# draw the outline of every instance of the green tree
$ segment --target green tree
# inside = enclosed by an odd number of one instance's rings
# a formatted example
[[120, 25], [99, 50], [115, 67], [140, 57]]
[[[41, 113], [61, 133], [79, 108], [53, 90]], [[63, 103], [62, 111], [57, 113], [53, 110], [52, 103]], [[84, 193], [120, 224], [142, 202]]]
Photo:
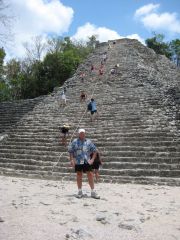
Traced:
[[178, 67], [179, 65], [180, 67], [180, 39], [174, 39], [176, 40], [172, 40], [170, 43], [170, 49], [172, 53], [172, 55]]
[[10, 90], [9, 86], [6, 82], [5, 79], [4, 64], [5, 52], [3, 48], [0, 48], [0, 101], [4, 101], [9, 99], [10, 97]]
[[87, 45], [91, 50], [92, 52], [94, 50], [98, 42], [99, 44], [99, 41], [97, 41], [97, 36], [96, 35], [92, 35], [91, 38], [90, 36], [88, 42], [87, 40]]
[[24, 62], [23, 71], [22, 69], [21, 74], [19, 77], [19, 81], [21, 85], [21, 94], [22, 98], [32, 98], [37, 97], [40, 95], [48, 93], [44, 90], [43, 67], [43, 66], [42, 62], [37, 60], [37, 61], [34, 62], [29, 64], [28, 62]]
[[51, 54], [55, 53], [62, 52], [63, 40], [63, 38], [61, 37], [51, 37], [53, 38], [49, 38], [47, 41], [47, 52], [49, 53], [53, 53]]
[[6, 82], [2, 80], [1, 82], [0, 80], [0, 102], [10, 100], [11, 98], [11, 92], [9, 87], [7, 83], [6, 85]]
[[46, 92], [52, 91], [56, 86], [61, 86], [64, 82], [67, 79], [72, 76], [77, 68], [77, 67], [81, 61], [81, 58], [75, 50], [71, 49], [72, 50], [67, 50], [63, 52], [55, 53], [51, 54], [47, 54], [43, 62], [43, 72], [42, 72], [44, 81], [43, 85]]
[[10, 87], [11, 91], [11, 97], [14, 99], [20, 99], [21, 97], [21, 84], [19, 76], [21, 75], [21, 65], [20, 61], [19, 61], [15, 59], [11, 59], [9, 62], [8, 61], [5, 68], [6, 76], [6, 81]]
[[5, 50], [2, 48], [0, 48], [0, 80], [4, 79], [3, 78], [3, 67], [4, 61], [5, 55], [6, 57]]
[[163, 39], [164, 41], [164, 35], [162, 34], [155, 34], [154, 32], [154, 37], [150, 38], [149, 38], [145, 40], [147, 47], [151, 48], [158, 54], [164, 55], [169, 58], [171, 58], [172, 54], [169, 47], [169, 44], [164, 42]]
[[87, 56], [90, 52], [90, 49], [86, 46], [82, 44], [79, 42], [74, 42], [68, 37], [63, 38], [65, 39], [60, 38], [56, 38], [58, 39], [53, 38], [52, 41], [48, 41], [50, 51], [47, 54], [44, 59], [43, 64], [43, 75], [44, 83], [43, 85], [47, 92], [52, 91], [55, 86], [61, 86], [64, 82], [67, 79], [73, 75], [79, 65]]
[[[61, 38], [60, 37], [49, 39], [44, 59], [43, 56], [45, 52], [45, 45], [41, 37], [39, 37], [33, 40], [32, 44], [25, 44], [27, 54], [25, 59], [20, 61], [15, 59], [11, 59], [6, 65], [5, 74], [1, 74], [5, 79], [1, 85], [1, 89], [3, 89], [4, 96], [0, 99], [8, 99], [32, 98], [47, 94], [53, 91], [54, 87], [63, 85], [64, 81], [73, 75], [80, 63], [82, 63], [87, 56], [92, 50], [91, 45], [82, 44], [81, 42], [76, 42], [72, 41], [69, 37]], [[5, 58], [4, 57], [3, 52], [0, 52], [2, 55], [1, 59]], [[0, 60], [0, 66], [2, 65]]]

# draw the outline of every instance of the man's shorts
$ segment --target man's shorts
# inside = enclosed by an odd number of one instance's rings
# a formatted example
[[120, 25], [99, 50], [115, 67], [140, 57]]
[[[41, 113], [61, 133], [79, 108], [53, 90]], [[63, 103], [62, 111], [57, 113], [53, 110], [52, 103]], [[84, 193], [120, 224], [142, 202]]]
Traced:
[[89, 163], [85, 163], [83, 164], [76, 164], [75, 167], [75, 172], [80, 172], [78, 171], [82, 172], [82, 170], [84, 174], [85, 173], [91, 171], [92, 171], [92, 165], [88, 164]]
[[91, 110], [91, 115], [92, 115], [98, 111], [96, 110], [92, 111]]

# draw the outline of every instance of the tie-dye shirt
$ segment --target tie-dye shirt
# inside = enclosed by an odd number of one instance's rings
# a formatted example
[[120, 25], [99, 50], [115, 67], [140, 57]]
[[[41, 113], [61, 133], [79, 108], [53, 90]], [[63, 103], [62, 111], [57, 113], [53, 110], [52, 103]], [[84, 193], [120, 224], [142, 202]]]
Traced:
[[69, 145], [68, 152], [72, 154], [76, 160], [76, 164], [78, 165], [82, 164], [87, 163], [87, 162], [90, 158], [90, 154], [96, 151], [96, 146], [88, 139], [83, 140], [85, 141], [81, 141], [78, 137], [78, 139], [73, 140], [73, 142]]

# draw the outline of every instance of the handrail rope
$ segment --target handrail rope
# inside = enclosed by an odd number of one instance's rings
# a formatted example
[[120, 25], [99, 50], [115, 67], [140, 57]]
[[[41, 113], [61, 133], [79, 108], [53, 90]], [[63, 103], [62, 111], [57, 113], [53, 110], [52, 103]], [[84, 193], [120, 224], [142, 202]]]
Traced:
[[[70, 137], [69, 145], [72, 139], [80, 124], [80, 123], [84, 116], [87, 111], [87, 110], [86, 108], [82, 116], [79, 121], [78, 125], [74, 131], [71, 138]], [[60, 155], [60, 156], [57, 162], [53, 165], [52, 170], [52, 175], [53, 173], [54, 167], [57, 166], [57, 165], [59, 162], [62, 156], [65, 152], [62, 152]], [[90, 98], [91, 99], [94, 93], [96, 86], [98, 82], [98, 80], [94, 86], [93, 91]]]
[[[70, 137], [69, 145], [72, 139], [80, 124], [80, 123], [84, 116], [87, 111], [87, 106], [80, 120], [79, 121], [79, 122], [76, 128], [73, 133], [71, 139]], [[90, 100], [92, 98], [97, 84], [99, 82], [97, 81], [93, 89], [93, 91], [91, 95]]]
[[[75, 133], [79, 127], [80, 123], [82, 120], [84, 116], [87, 111], [87, 108], [86, 108], [82, 116], [79, 121], [77, 126], [73, 133], [71, 139], [70, 137], [69, 145]], [[65, 152], [62, 152], [60, 155], [59, 159], [58, 160], [53, 166], [51, 171], [53, 175], [53, 173], [54, 167], [57, 166], [61, 158]], [[90, 98], [91, 99], [94, 93], [96, 86], [98, 82], [98, 80], [94, 86], [93, 91]]]
[[[71, 138], [70, 138], [69, 143], [70, 145], [70, 141], [71, 142], [73, 137], [75, 133], [79, 127], [80, 123], [87, 111], [87, 108], [86, 108], [80, 120], [79, 121], [79, 122], [76, 128], [73, 133]], [[93, 96], [94, 92], [96, 88], [96, 86], [98, 82], [97, 80], [95, 84], [90, 98], [89, 97], [87, 103]]]

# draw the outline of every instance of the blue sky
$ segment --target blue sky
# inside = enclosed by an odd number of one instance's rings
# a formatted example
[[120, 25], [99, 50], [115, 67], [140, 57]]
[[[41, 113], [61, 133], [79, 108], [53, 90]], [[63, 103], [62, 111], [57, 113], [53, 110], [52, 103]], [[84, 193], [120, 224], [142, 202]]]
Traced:
[[5, 46], [9, 56], [22, 57], [24, 53], [23, 42], [31, 41], [32, 37], [39, 35], [42, 35], [44, 38], [50, 35], [69, 36], [78, 40], [86, 40], [90, 35], [95, 35], [100, 42], [124, 37], [135, 38], [143, 43], [147, 38], [152, 37], [152, 32], [162, 33], [166, 36], [166, 40], [169, 41], [176, 38], [180, 38], [180, 0], [105, 0], [24, 0], [10, 0], [11, 12], [16, 18], [12, 25], [14, 33], [14, 46]]
[[159, 26], [159, 28], [147, 27], [144, 26], [141, 21], [139, 21], [134, 17], [136, 10], [146, 5], [152, 4], [160, 6], [156, 10], [157, 14], [161, 15], [162, 14], [167, 13], [171, 14], [176, 13], [180, 29], [180, 0], [125, 0], [110, 0], [112, 1], [96, 0], [62, 0], [62, 3], [73, 8], [74, 12], [74, 18], [72, 23], [69, 29], [69, 34], [73, 36], [76, 32], [78, 27], [85, 24], [87, 22], [93, 24], [97, 27], [105, 27], [112, 30], [116, 31], [120, 35], [125, 36], [133, 34], [138, 34], [141, 38], [145, 39], [152, 36], [153, 31], [165, 34], [167, 39], [168, 40], [180, 37], [180, 30], [178, 33], [164, 29]]

